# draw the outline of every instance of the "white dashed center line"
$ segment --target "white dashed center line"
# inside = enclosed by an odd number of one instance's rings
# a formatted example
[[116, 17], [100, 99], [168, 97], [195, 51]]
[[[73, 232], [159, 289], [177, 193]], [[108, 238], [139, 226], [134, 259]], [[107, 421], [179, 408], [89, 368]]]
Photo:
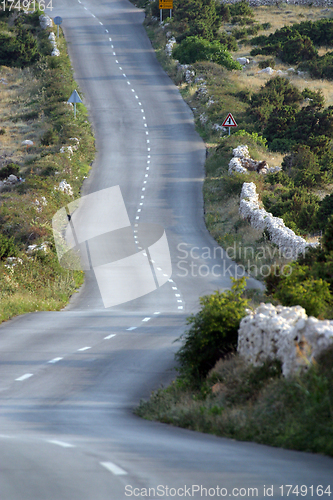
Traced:
[[92, 348], [88, 346], [87, 346], [79, 349], [77, 350], [79, 351], [84, 351]]
[[142, 322], [146, 322], [150, 320], [152, 318], [149, 317], [147, 317], [143, 319]]
[[109, 335], [103, 338], [106, 340], [110, 339], [116, 336], [116, 334], [113, 334]]
[[66, 448], [71, 448], [75, 447], [75, 446], [69, 443], [64, 442], [56, 440], [47, 440], [47, 442]]
[[115, 464], [111, 462], [100, 462], [100, 464], [113, 474], [116, 475], [127, 475], [127, 472]]
[[63, 359], [62, 357], [58, 357], [53, 359], [49, 361], [47, 362], [52, 364], [55, 363], [56, 363]]
[[34, 375], [30, 373], [26, 373], [26, 374], [14, 380], [19, 381], [23, 381], [33, 376]]

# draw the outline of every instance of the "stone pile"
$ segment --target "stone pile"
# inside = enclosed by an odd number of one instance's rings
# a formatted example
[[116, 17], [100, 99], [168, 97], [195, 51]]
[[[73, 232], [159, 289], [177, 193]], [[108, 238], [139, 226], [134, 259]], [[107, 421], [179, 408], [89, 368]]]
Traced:
[[195, 71], [194, 71], [192, 66], [188, 64], [182, 64], [178, 63], [177, 66], [177, 71], [181, 73], [183, 78], [187, 84], [191, 84], [194, 80], [195, 76]]
[[74, 143], [71, 145], [65, 145], [60, 148], [59, 152], [63, 154], [67, 154], [67, 158], [68, 156], [69, 160], [74, 153], [74, 151], [77, 151], [79, 147], [79, 139], [75, 137], [71, 138], [68, 139]]
[[51, 44], [53, 48], [52, 53], [51, 51], [51, 56], [56, 56], [56, 57], [60, 56], [60, 52], [58, 48], [57, 47], [56, 38], [54, 32], [51, 32], [48, 37]]
[[255, 311], [251, 312], [241, 320], [238, 335], [238, 352], [247, 362], [256, 366], [260, 365], [268, 358], [281, 360], [283, 376], [288, 376], [300, 370], [308, 367], [319, 354], [333, 343], [333, 321], [325, 320], [321, 321], [313, 317], [308, 317], [304, 309], [300, 306], [289, 307], [277, 306], [270, 304], [261, 304]]
[[45, 15], [41, 15], [40, 17], [39, 15], [39, 20], [41, 28], [44, 29], [50, 28], [53, 26], [53, 22], [51, 18], [49, 16]]
[[71, 186], [66, 180], [62, 180], [59, 184], [59, 186], [55, 186], [54, 189], [63, 192], [63, 193], [68, 195], [73, 196], [73, 191]]
[[260, 174], [275, 173], [281, 170], [281, 167], [278, 166], [274, 167], [269, 167], [266, 161], [256, 161], [251, 158], [249, 152], [247, 145], [241, 145], [234, 149], [233, 150], [233, 157], [230, 161], [228, 170], [231, 175], [234, 172], [243, 173], [247, 173], [250, 171], [255, 171]]
[[49, 251], [49, 242], [44, 242], [39, 245], [35, 244], [31, 245], [28, 246], [26, 253], [28, 254], [32, 254], [37, 251], [44, 251], [45, 253]]
[[[56, 56], [56, 57], [60, 56], [60, 52], [57, 46], [55, 34], [51, 31], [48, 38], [53, 48], [51, 54], [51, 56]], [[49, 16], [45, 15], [40, 15], [39, 18], [40, 25], [42, 29], [52, 28], [53, 24], [52, 20]]]
[[288, 259], [297, 259], [299, 255], [304, 254], [307, 249], [311, 247], [317, 246], [317, 243], [309, 243], [301, 237], [296, 235], [292, 230], [285, 226], [283, 219], [276, 217], [259, 206], [259, 198], [257, 193], [255, 183], [243, 183], [240, 199], [240, 205], [239, 210], [241, 218], [247, 220], [254, 228], [262, 231], [266, 230], [269, 234], [271, 242], [278, 246], [283, 256]]
[[10, 174], [8, 178], [3, 180], [0, 180], [0, 191], [6, 186], [12, 186], [20, 182], [22, 182], [22, 179], [20, 179], [16, 176], [14, 174]]
[[171, 37], [168, 41], [165, 47], [165, 50], [168, 56], [171, 57], [172, 53], [173, 46], [175, 45], [176, 41], [175, 37]]

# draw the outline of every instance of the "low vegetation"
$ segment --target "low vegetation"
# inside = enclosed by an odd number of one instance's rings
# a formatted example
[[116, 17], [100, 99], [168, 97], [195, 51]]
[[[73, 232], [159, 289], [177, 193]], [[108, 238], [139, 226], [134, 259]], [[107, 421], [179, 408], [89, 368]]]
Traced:
[[[57, 43], [60, 53], [59, 57], [50, 57], [52, 48], [48, 39], [50, 29], [42, 30], [39, 25], [39, 11], [34, 14], [14, 13], [0, 10], [0, 38], [11, 39], [11, 43], [0, 44], [0, 85], [1, 89], [0, 114], [1, 143], [0, 148], [0, 180], [5, 182], [0, 189], [0, 322], [15, 315], [38, 310], [54, 310], [62, 308], [83, 281], [83, 272], [64, 270], [59, 264], [54, 245], [51, 220], [56, 211], [79, 194], [84, 179], [87, 175], [95, 153], [94, 140], [85, 107], [79, 104], [76, 121], [72, 107], [66, 102], [77, 85], [74, 80], [64, 38], [61, 33]], [[59, 183], [64, 180], [71, 186], [70, 192], [59, 189]], [[19, 179], [13, 183], [7, 182], [9, 175], [14, 175]]]
[[185, 341], [176, 356], [179, 366], [179, 376], [169, 387], [160, 389], [153, 393], [149, 401], [142, 401], [136, 411], [139, 416], [151, 420], [156, 420], [185, 428], [240, 440], [249, 441], [303, 451], [321, 453], [333, 456], [333, 390], [333, 348], [324, 351], [308, 370], [286, 378], [282, 376], [280, 363], [275, 360], [268, 360], [261, 366], [255, 367], [248, 365], [236, 354], [237, 330], [240, 318], [245, 315], [245, 306], [248, 300], [242, 295], [244, 280], [235, 281], [232, 291], [210, 295], [200, 299], [201, 309], [197, 314], [188, 318], [189, 329], [179, 340]]
[[151, 420], [156, 420], [173, 425], [193, 430], [244, 441], [251, 441], [272, 446], [324, 454], [333, 456], [332, 396], [333, 374], [333, 350], [329, 349], [318, 358], [317, 363], [306, 372], [286, 379], [282, 377], [279, 362], [269, 361], [259, 367], [246, 366], [242, 360], [235, 354], [220, 360], [198, 386], [194, 387], [185, 379], [179, 376], [167, 389], [162, 388], [153, 393], [149, 401], [142, 401], [136, 411], [139, 416]]
[[[333, 379], [333, 348], [324, 351], [308, 369], [287, 378], [282, 377], [280, 363], [271, 359], [260, 367], [247, 366], [235, 351], [238, 326], [248, 307], [255, 307], [259, 300], [288, 306], [302, 305], [308, 313], [321, 319], [333, 317], [333, 217], [332, 118], [333, 102], [330, 86], [324, 79], [330, 79], [331, 63], [331, 9], [280, 4], [251, 8], [245, 0], [231, 4], [197, 0], [175, 3], [174, 18], [159, 26], [157, 2], [138, 1], [138, 5], [146, 8], [146, 28], [161, 63], [178, 86], [183, 97], [193, 110], [197, 130], [205, 141], [208, 153], [204, 191], [206, 225], [218, 244], [231, 251], [230, 255], [256, 277], [265, 281], [266, 294], [244, 289], [244, 281], [236, 281], [231, 291], [219, 292], [200, 298], [200, 311], [188, 318], [188, 329], [178, 340], [183, 343], [176, 355], [179, 375], [172, 384], [153, 393], [149, 401], [142, 401], [135, 412], [142, 417], [216, 435], [293, 449], [333, 455], [332, 397]], [[298, 234], [312, 241], [320, 241], [320, 245], [292, 264], [290, 276], [279, 272], [288, 263], [270, 241], [267, 233], [256, 230], [239, 217], [239, 195], [244, 181], [255, 183], [264, 207]], [[233, 148], [247, 143], [252, 158], [283, 167], [279, 173], [262, 175], [253, 172], [229, 175], [228, 168]], [[233, 59], [242, 57], [250, 61], [240, 70], [217, 62], [212, 54], [219, 49], [230, 53]], [[237, 131], [228, 136], [221, 123], [231, 111], [238, 124]], [[172, 37], [176, 39], [171, 58], [163, 50]], [[264, 278], [259, 271], [265, 266], [272, 271]], [[270, 66], [269, 73], [258, 72]]]

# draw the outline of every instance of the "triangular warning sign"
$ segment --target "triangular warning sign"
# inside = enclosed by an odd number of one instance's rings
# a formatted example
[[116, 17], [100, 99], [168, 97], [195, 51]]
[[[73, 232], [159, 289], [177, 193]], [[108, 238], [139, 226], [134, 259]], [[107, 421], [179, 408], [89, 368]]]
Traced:
[[82, 101], [79, 95], [76, 90], [74, 90], [67, 102], [70, 103], [82, 103]]
[[237, 127], [237, 124], [231, 113], [229, 113], [226, 118], [222, 125], [222, 126], [227, 127]]

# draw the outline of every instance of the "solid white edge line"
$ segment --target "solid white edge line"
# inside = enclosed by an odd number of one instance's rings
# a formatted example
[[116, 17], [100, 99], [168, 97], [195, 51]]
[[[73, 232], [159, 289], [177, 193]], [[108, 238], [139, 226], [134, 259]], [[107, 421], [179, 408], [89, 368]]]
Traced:
[[113, 334], [109, 335], [103, 338], [106, 340], [110, 339], [116, 336], [116, 334]]
[[127, 475], [128, 473], [126, 471], [115, 464], [111, 462], [100, 462], [100, 464], [110, 472], [115, 475]]
[[69, 443], [64, 442], [57, 440], [47, 440], [47, 442], [53, 444], [66, 448], [71, 448], [75, 447], [75, 446]]
[[24, 375], [20, 377], [15, 379], [17, 381], [22, 381], [27, 379], [33, 376], [33, 374], [29, 373], [28, 373], [24, 374]]

